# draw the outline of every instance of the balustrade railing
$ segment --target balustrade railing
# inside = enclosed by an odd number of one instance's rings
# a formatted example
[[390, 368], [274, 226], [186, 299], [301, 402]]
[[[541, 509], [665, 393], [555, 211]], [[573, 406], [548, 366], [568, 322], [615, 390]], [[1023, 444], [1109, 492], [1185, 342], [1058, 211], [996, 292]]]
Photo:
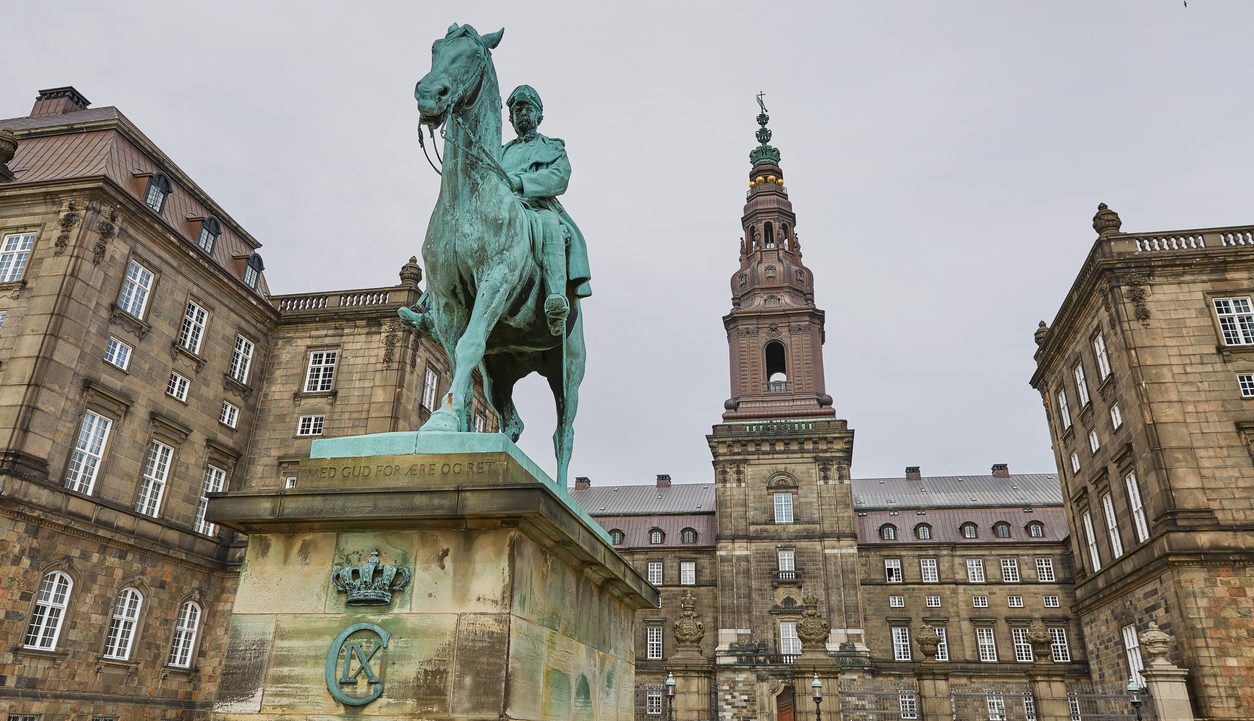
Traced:
[[363, 308], [403, 303], [408, 300], [411, 290], [407, 288], [377, 288], [349, 291], [337, 291], [312, 294], [299, 294], [271, 297], [279, 312], [317, 311], [338, 308]]
[[1109, 241], [1112, 251], [1118, 254], [1128, 253], [1135, 254], [1151, 253], [1155, 254], [1176, 253], [1190, 253], [1222, 248], [1254, 246], [1254, 227], [1242, 226], [1161, 233], [1131, 234], [1111, 236]]

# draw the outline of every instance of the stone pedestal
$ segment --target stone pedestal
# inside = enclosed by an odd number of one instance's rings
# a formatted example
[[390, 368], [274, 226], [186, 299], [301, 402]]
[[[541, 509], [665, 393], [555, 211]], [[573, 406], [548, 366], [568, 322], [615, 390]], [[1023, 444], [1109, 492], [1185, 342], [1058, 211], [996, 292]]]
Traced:
[[1142, 671], [1149, 697], [1147, 702], [1152, 704], [1157, 718], [1175, 721], [1193, 721], [1194, 717], [1187, 686], [1187, 670], [1168, 664], [1156, 666], [1152, 664]]
[[296, 487], [282, 492], [236, 492], [210, 500], [210, 519], [249, 535], [249, 544], [230, 626], [227, 657], [213, 718], [294, 720], [375, 717], [393, 719], [632, 719], [634, 715], [634, 611], [657, 602], [657, 594], [610, 546], [604, 532], [504, 436], [497, 434], [432, 434], [394, 433], [318, 441], [300, 468]]

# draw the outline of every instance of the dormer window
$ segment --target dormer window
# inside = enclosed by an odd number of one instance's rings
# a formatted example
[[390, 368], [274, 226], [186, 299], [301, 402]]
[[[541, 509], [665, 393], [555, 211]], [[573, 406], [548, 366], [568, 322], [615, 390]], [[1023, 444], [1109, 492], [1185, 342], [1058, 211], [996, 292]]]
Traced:
[[219, 222], [214, 218], [207, 218], [202, 222], [197, 243], [199, 248], [207, 254], [212, 254], [216, 242], [221, 233], [221, 228]]
[[649, 544], [658, 545], [663, 543], [665, 536], [664, 532], [661, 529], [656, 528], [649, 530]]
[[1045, 538], [1045, 528], [1043, 523], [1039, 522], [1032, 522], [1026, 526], [1029, 537], [1034, 538]]
[[1000, 538], [1010, 538], [1011, 533], [1010, 524], [1003, 522], [994, 523], [993, 529], [995, 537]]
[[960, 528], [960, 534], [963, 539], [974, 539], [978, 538], [978, 531], [977, 526], [973, 523], [963, 523]]
[[624, 540], [624, 532], [618, 529], [614, 529], [609, 532], [609, 534], [612, 544], [617, 545], [621, 545]]
[[171, 192], [171, 186], [169, 181], [164, 174], [156, 173], [149, 177], [148, 183], [145, 193], [144, 199], [146, 204], [156, 213], [161, 214], [163, 210], [165, 202]]
[[886, 524], [880, 527], [879, 534], [882, 540], [891, 541], [896, 540], [897, 532], [896, 527], [890, 524]]
[[264, 264], [259, 254], [253, 254], [248, 260], [245, 266], [243, 274], [243, 282], [252, 289], [256, 289], [260, 274], [264, 269]]
[[691, 528], [686, 528], [681, 531], [681, 542], [685, 544], [695, 544], [698, 538], [696, 530]]

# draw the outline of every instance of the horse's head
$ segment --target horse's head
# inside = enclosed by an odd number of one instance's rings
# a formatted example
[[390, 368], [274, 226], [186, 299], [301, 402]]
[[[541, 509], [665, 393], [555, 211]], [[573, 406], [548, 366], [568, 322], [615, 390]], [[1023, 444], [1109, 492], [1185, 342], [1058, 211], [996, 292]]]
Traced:
[[448, 113], [456, 110], [475, 98], [484, 74], [490, 63], [489, 51], [498, 46], [505, 29], [482, 36], [470, 25], [458, 25], [454, 23], [449, 29], [445, 37], [435, 42], [432, 47], [432, 69], [416, 84], [415, 95], [422, 123], [435, 127], [443, 123]]

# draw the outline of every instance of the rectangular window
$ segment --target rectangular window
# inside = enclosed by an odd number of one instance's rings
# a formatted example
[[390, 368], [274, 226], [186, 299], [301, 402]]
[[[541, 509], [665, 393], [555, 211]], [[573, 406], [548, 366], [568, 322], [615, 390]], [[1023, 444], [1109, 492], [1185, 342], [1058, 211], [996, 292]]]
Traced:
[[939, 583], [937, 559], [933, 558], [920, 558], [920, 564], [921, 578], [923, 583]]
[[995, 662], [998, 660], [993, 628], [984, 626], [975, 628], [976, 633], [979, 658], [980, 662]]
[[1239, 374], [1237, 375], [1241, 396], [1244, 398], [1254, 398], [1254, 374]]
[[949, 661], [946, 631], [945, 626], [935, 626], [933, 627], [940, 639], [937, 649], [936, 656], [936, 661]]
[[1101, 445], [1100, 440], [1095, 430], [1089, 430], [1088, 439], [1090, 445], [1091, 453], [1095, 454], [1100, 449]]
[[1029, 629], [1025, 627], [1011, 627], [1012, 639], [1016, 662], [1031, 663], [1035, 660], [1031, 644], [1028, 639], [1029, 633]]
[[1073, 373], [1076, 385], [1077, 392], [1077, 396], [1081, 409], [1090, 403], [1090, 398], [1083, 369], [1082, 364], [1078, 364], [1073, 368]]
[[1016, 595], [1008, 595], [1007, 600], [1008, 608], [1024, 608], [1024, 601], [1022, 596]]
[[216, 534], [216, 525], [205, 520], [208, 500], [208, 494], [221, 492], [225, 485], [226, 471], [210, 464], [206, 470], [202, 488], [202, 492], [198, 505], [195, 521], [195, 532], [205, 535], [212, 536]]
[[1077, 453], [1073, 451], [1070, 455], [1070, 459], [1071, 465], [1073, 471], [1073, 475], [1079, 473], [1081, 466], [1079, 457]]
[[87, 411], [84, 416], [66, 474], [65, 484], [70, 490], [89, 495], [92, 493], [109, 432], [113, 421], [92, 411]]
[[925, 598], [925, 606], [929, 608], [939, 608], [941, 605], [941, 596], [937, 595], [927, 595]]
[[483, 414], [476, 412], [473, 417], [473, 426], [474, 432], [479, 433], [485, 432], [486, 426], [486, 418]]
[[190, 383], [189, 379], [174, 371], [170, 377], [167, 384], [167, 395], [173, 397], [182, 402], [186, 402]]
[[1103, 336], [1100, 333], [1094, 337], [1092, 341], [1099, 374], [1099, 381], [1103, 381], [1111, 375], [1111, 368], [1107, 351]]
[[1048, 629], [1051, 642], [1051, 657], [1053, 662], [1058, 663], [1071, 662], [1071, 657], [1065, 628], [1056, 627]]
[[648, 691], [646, 697], [646, 707], [645, 711], [646, 715], [654, 716], [658, 716], [662, 715], [663, 707], [663, 695], [661, 691]]
[[1001, 559], [1000, 562], [1002, 578], [1003, 582], [1014, 583], [1020, 582], [1020, 576], [1018, 563], [1018, 559]]
[[30, 648], [50, 651], [55, 650], [72, 587], [72, 583], [68, 576], [59, 572], [51, 572], [43, 576], [39, 590], [35, 600], [35, 607], [25, 634], [23, 646]]
[[1104, 515], [1108, 529], [1108, 536], [1110, 543], [1112, 554], [1112, 558], [1117, 558], [1124, 554], [1121, 540], [1118, 529], [1118, 525], [1112, 498], [1111, 494], [1107, 493], [1102, 496], [1102, 504]]
[[332, 386], [338, 351], [332, 350], [316, 351], [310, 353], [304, 387], [304, 392], [311, 393], [330, 391]]
[[1149, 539], [1149, 533], [1146, 515], [1137, 479], [1134, 473], [1130, 473], [1124, 478], [1130, 507], [1134, 521], [1133, 525], [1138, 544], [1144, 542]]
[[229, 402], [224, 401], [220, 413], [219, 419], [220, 423], [230, 428], [235, 429], [237, 425], [239, 413], [239, 408]]
[[1025, 691], [1023, 695], [1024, 721], [1038, 721], [1036, 713], [1035, 699], [1031, 691]]
[[909, 628], [905, 626], [891, 626], [892, 643], [895, 661], [911, 661], [911, 653], [909, 633]]
[[885, 559], [884, 562], [886, 583], [903, 583], [903, 578], [902, 568], [900, 559]]
[[132, 352], [132, 347], [118, 339], [111, 336], [107, 344], [104, 356], [105, 361], [123, 370], [127, 370]]
[[296, 436], [320, 436], [323, 432], [325, 419], [325, 415], [306, 415], [299, 418]]
[[900, 595], [889, 595], [889, 606], [892, 608], [904, 608], [904, 596]]
[[900, 691], [898, 695], [899, 709], [899, 717], [903, 720], [913, 720], [918, 719], [918, 701], [915, 693], [907, 691]]
[[136, 318], [142, 318], [146, 307], [155, 276], [152, 272], [132, 260], [128, 267], [127, 273], [120, 291], [117, 305], [119, 309]]
[[297, 487], [298, 476], [289, 476], [285, 478], [284, 485], [284, 489], [293, 489]]
[[205, 253], [212, 253], [214, 245], [218, 236], [214, 231], [213, 226], [203, 221], [198, 236], [198, 245]]
[[1233, 297], [1231, 298], [1215, 298], [1213, 302], [1220, 325], [1225, 345], [1243, 345], [1254, 344], [1254, 315], [1249, 297]]
[[680, 561], [680, 585], [696, 585], [696, 561]]
[[1042, 582], [1055, 582], [1055, 576], [1052, 558], [1038, 558], [1035, 560], [1037, 579]]
[[663, 565], [661, 561], [649, 561], [646, 566], [647, 570], [647, 579], [649, 583], [655, 586], [661, 585], [663, 581]]
[[1091, 569], [1094, 573], [1101, 568], [1101, 560], [1090, 512], [1086, 509], [1082, 515], [1082, 523], [1085, 533], [1087, 547], [1091, 564]]
[[1074, 693], [1070, 693], [1067, 698], [1069, 713], [1069, 721], [1083, 721], [1083, 719], [1078, 696]]
[[778, 571], [785, 572], [790, 572], [795, 571], [795, 549], [779, 549], [777, 552]]
[[1144, 667], [1139, 645], [1139, 638], [1134, 624], [1122, 627], [1121, 631], [1124, 645], [1126, 658], [1129, 666], [1129, 676], [1134, 679], [1141, 687], [1145, 688], [1145, 681], [1142, 675]]
[[1120, 428], [1123, 423], [1122, 412], [1117, 404], [1110, 407], [1110, 416], [1113, 430]]
[[9, 721], [41, 721], [41, 715], [37, 714], [9, 714], [7, 717]]
[[780, 650], [783, 655], [790, 656], [799, 655], [802, 650], [802, 646], [796, 630], [796, 622], [790, 621], [780, 622], [779, 628], [780, 634]]
[[166, 484], [168, 480], [174, 448], [154, 440], [150, 448], [145, 467], [136, 509], [142, 514], [157, 517]]
[[973, 608], [988, 608], [988, 597], [984, 595], [976, 595], [972, 597], [972, 602]]
[[989, 721], [1005, 721], [1007, 718], [1006, 711], [1006, 707], [1003, 694], [999, 692], [986, 693], [986, 700], [987, 716]]
[[241, 335], [238, 335], [233, 352], [229, 373], [232, 379], [247, 386], [252, 359], [255, 348], [253, 343]]
[[985, 583], [985, 574], [984, 561], [981, 559], [969, 559], [966, 561], [968, 581], [972, 583]]
[[792, 494], [787, 492], [773, 494], [774, 522], [778, 524], [787, 523], [791, 523], [794, 521], [793, 508], [793, 501]]
[[199, 354], [207, 321], [207, 311], [196, 303], [190, 301], [186, 308], [180, 332], [179, 345], [194, 354]]
[[7, 317], [7, 311], [0, 311], [0, 329], [2, 329], [4, 325], [5, 321]]
[[0, 243], [0, 283], [8, 283], [20, 281], [24, 274], [35, 238], [35, 233], [7, 234]]
[[257, 282], [259, 278], [259, 272], [251, 263], [245, 267], [243, 275], [243, 280], [246, 285], [251, 288], [256, 288]]
[[1060, 608], [1060, 597], [1056, 595], [1047, 595], [1043, 597], [1043, 606], [1047, 608]]
[[439, 380], [439, 375], [432, 368], [428, 367], [425, 370], [421, 406], [430, 411], [436, 410]]
[[648, 626], [646, 629], [646, 658], [649, 660], [661, 660], [663, 657], [663, 628], [660, 626]]
[[1060, 389], [1057, 394], [1057, 409], [1061, 426], [1063, 431], [1070, 429], [1072, 422], [1065, 390]]

